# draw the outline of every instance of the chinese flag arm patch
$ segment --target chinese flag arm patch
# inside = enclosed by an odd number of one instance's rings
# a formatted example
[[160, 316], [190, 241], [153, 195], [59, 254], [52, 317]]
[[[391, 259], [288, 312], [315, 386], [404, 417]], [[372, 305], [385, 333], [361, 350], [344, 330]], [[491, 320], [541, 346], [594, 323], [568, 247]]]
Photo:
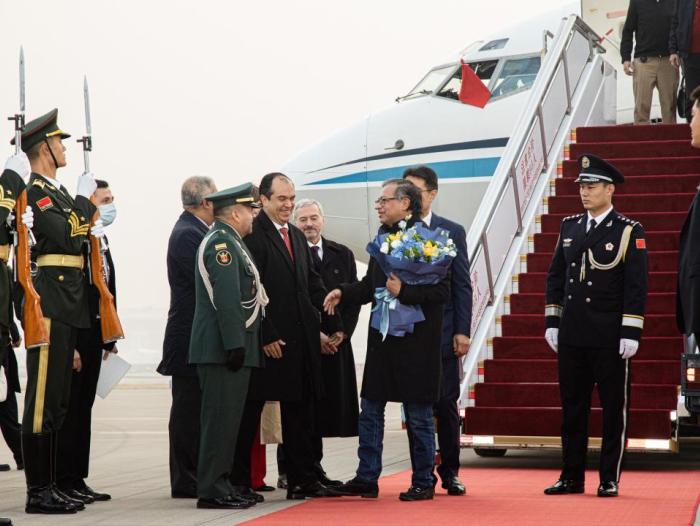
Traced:
[[52, 207], [53, 205], [52, 201], [50, 197], [47, 196], [37, 201], [36, 204], [39, 208], [41, 211], [45, 211], [47, 209]]
[[646, 246], [645, 239], [641, 238], [635, 240], [635, 244], [637, 249], [646, 249]]

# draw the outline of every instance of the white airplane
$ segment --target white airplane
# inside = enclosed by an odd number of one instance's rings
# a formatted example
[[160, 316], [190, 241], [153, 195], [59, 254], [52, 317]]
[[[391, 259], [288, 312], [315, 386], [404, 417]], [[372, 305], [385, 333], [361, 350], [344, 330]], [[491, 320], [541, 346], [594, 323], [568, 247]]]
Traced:
[[[449, 59], [436, 65], [404, 96], [388, 107], [370, 114], [355, 124], [340, 130], [295, 156], [281, 170], [296, 182], [298, 196], [318, 199], [327, 209], [326, 230], [329, 237], [349, 245], [359, 259], [366, 260], [365, 244], [375, 235], [378, 225], [373, 204], [383, 180], [402, 176], [407, 167], [420, 164], [430, 165], [438, 174], [440, 181], [439, 197], [434, 206], [435, 210], [461, 223], [468, 229], [529, 95], [529, 90], [537, 76], [548, 40], [559, 29], [563, 17], [584, 12], [602, 17], [602, 24], [610, 24], [610, 18], [617, 20], [619, 33], [627, 2], [616, 0], [584, 0], [584, 6], [579, 2], [566, 2], [556, 9], [495, 33], [485, 40], [476, 41]], [[492, 94], [484, 109], [461, 103], [458, 98], [461, 82], [461, 60], [471, 65]], [[617, 66], [619, 62], [619, 51], [613, 48], [609, 61]], [[601, 27], [598, 33], [611, 35], [614, 31]], [[623, 106], [618, 88], [618, 109]], [[618, 3], [624, 6], [621, 16]], [[630, 97], [632, 90], [623, 91]], [[615, 44], [609, 35], [607, 42]]]

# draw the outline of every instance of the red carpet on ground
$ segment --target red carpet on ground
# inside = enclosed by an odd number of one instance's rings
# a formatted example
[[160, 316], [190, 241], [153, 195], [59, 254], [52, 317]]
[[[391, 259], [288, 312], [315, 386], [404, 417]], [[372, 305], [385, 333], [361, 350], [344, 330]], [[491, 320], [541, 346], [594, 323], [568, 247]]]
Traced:
[[410, 472], [404, 472], [380, 479], [380, 499], [342, 498], [316, 499], [242, 524], [251, 526], [374, 525], [388, 526], [431, 525], [540, 525], [561, 524], [569, 526], [602, 524], [620, 526], [668, 526], [693, 524], [700, 484], [700, 471], [676, 472], [627, 471], [623, 473], [619, 498], [603, 499], [595, 496], [598, 477], [596, 472], [591, 471], [587, 474], [586, 495], [544, 496], [542, 490], [557, 479], [558, 472], [548, 470], [503, 468], [499, 469], [461, 469], [460, 476], [466, 485], [468, 494], [463, 497], [449, 497], [441, 489], [433, 501], [419, 502], [400, 502], [397, 495], [410, 484]]

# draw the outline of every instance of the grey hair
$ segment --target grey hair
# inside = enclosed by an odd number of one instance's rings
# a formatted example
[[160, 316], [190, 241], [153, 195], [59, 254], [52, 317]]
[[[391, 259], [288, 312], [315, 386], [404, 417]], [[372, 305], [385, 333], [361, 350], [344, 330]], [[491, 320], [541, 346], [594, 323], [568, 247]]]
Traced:
[[420, 218], [422, 206], [421, 192], [413, 183], [405, 179], [390, 179], [383, 182], [382, 187], [385, 187], [391, 185], [396, 185], [394, 193], [394, 197], [400, 200], [404, 198], [409, 199], [409, 210], [415, 217]]
[[304, 207], [308, 206], [313, 205], [317, 206], [319, 212], [322, 217], [325, 217], [324, 211], [322, 206], [320, 202], [314, 199], [310, 198], [303, 198], [296, 202], [293, 211], [292, 217], [294, 222], [296, 219], [298, 210]]
[[192, 176], [185, 180], [181, 189], [181, 196], [182, 204], [185, 209], [193, 207], [197, 207], [201, 205], [205, 196], [213, 192], [215, 187], [213, 179], [206, 176]]

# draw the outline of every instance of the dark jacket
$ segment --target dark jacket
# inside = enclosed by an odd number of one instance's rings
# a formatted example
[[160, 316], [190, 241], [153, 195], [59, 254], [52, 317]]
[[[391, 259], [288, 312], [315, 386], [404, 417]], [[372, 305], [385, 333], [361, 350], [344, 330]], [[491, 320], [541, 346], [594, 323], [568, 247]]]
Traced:
[[586, 233], [587, 214], [580, 214], [563, 219], [555, 252], [548, 272], [547, 281], [545, 314], [547, 328], [559, 328], [558, 343], [575, 347], [618, 349], [620, 338], [640, 340], [643, 326], [647, 291], [647, 254], [644, 230], [640, 224], [618, 213], [613, 209], [591, 233]]
[[196, 368], [187, 364], [191, 330], [195, 308], [195, 262], [197, 250], [208, 229], [204, 222], [185, 210], [180, 216], [174, 227], [169, 240], [167, 258], [168, 279], [170, 287], [170, 305], [163, 345], [163, 358], [157, 369], [160, 374], [168, 376], [196, 376]]
[[[243, 238], [254, 258], [269, 299], [262, 323], [262, 346], [281, 339], [285, 342], [282, 359], [265, 358], [265, 368], [252, 371], [248, 398], [257, 400], [301, 401], [307, 392], [319, 399], [323, 393], [321, 373], [320, 336], [322, 316], [322, 306], [326, 291], [320, 276], [313, 268], [310, 251], [304, 234], [292, 224], [288, 225], [294, 260], [290, 256], [279, 232], [265, 212], [261, 211], [254, 221], [253, 233]], [[333, 318], [326, 320], [324, 333], [332, 333], [342, 329], [339, 319]]]
[[[359, 317], [360, 305], [347, 305], [339, 309], [344, 332], [347, 336], [335, 355], [321, 355], [322, 374], [324, 382], [325, 396], [319, 403], [319, 416], [318, 421], [321, 435], [325, 437], [340, 437], [357, 436], [357, 425], [359, 410], [355, 362], [351, 341]], [[353, 253], [350, 249], [336, 242], [323, 238], [323, 258], [321, 262], [320, 273], [327, 290], [337, 288], [344, 283], [354, 283], [358, 282], [356, 265]]]
[[631, 60], [634, 36], [634, 58], [649, 57], [665, 57], [669, 55], [669, 37], [671, 24], [676, 5], [676, 0], [631, 0], [623, 28], [620, 49], [621, 57], [623, 62]]
[[433, 212], [430, 225], [426, 225], [431, 229], [441, 228], [448, 231], [457, 249], [457, 255], [454, 259], [451, 266], [450, 297], [445, 306], [443, 318], [443, 327], [441, 345], [443, 359], [456, 359], [453, 347], [453, 335], [458, 334], [471, 335], [472, 303], [472, 287], [466, 239], [466, 232], [462, 226], [438, 215]]
[[678, 328], [682, 334], [695, 334], [697, 339], [700, 334], [700, 207], [700, 189], [696, 194], [690, 207], [680, 235], [679, 256], [679, 268], [677, 288], [677, 300], [676, 317]]
[[672, 19], [669, 36], [669, 52], [672, 54], [679, 54], [685, 58], [689, 53], [691, 46], [692, 30], [695, 7], [695, 0], [676, 0], [676, 6]]
[[[449, 300], [449, 277], [434, 285], [402, 285], [398, 300], [405, 305], [421, 305], [425, 320], [415, 324], [414, 332], [403, 337], [387, 336], [383, 342], [381, 332], [369, 327], [367, 353], [363, 377], [361, 396], [369, 400], [402, 402], [433, 403], [439, 400], [442, 364], [440, 348], [444, 305]], [[375, 305], [374, 295], [377, 288], [385, 287], [387, 277], [373, 258], [370, 258], [367, 275], [359, 282], [342, 286], [341, 308], [349, 304], [363, 304], [371, 302]], [[383, 226], [380, 231], [387, 231]]]

